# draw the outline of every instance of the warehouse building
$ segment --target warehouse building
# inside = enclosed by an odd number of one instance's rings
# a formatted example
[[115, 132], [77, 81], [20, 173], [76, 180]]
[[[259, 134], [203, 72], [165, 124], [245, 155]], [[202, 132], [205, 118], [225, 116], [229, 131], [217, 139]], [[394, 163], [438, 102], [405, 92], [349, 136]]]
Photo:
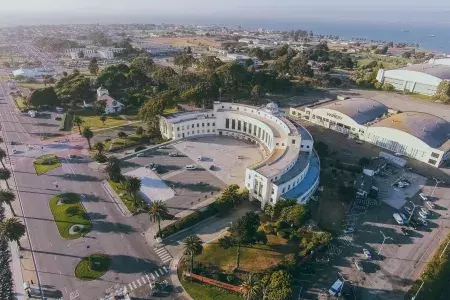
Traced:
[[234, 138], [257, 144], [264, 155], [264, 159], [260, 162], [246, 168], [245, 179], [245, 186], [250, 192], [250, 198], [261, 202], [261, 207], [267, 204], [273, 205], [281, 198], [295, 198], [300, 203], [307, 203], [319, 185], [320, 163], [319, 159], [313, 148], [313, 138], [306, 129], [293, 123], [284, 116], [284, 112], [278, 109], [276, 104], [270, 103], [265, 106], [258, 107], [241, 104], [216, 102], [213, 109], [208, 110], [178, 113], [166, 116], [160, 118], [160, 131], [164, 138], [175, 140], [205, 136], [214, 135]]
[[442, 80], [450, 80], [450, 65], [446, 65], [446, 61], [437, 60], [432, 63], [417, 64], [398, 69], [390, 70], [379, 69], [377, 76], [377, 80], [382, 83], [389, 83], [393, 85], [396, 90], [404, 91], [432, 96], [436, 94], [438, 87]]
[[329, 100], [319, 101], [309, 105], [291, 108], [290, 115], [295, 118], [303, 119], [360, 140], [368, 142], [388, 150], [399, 156], [406, 156], [436, 167], [440, 166], [450, 157], [450, 123], [439, 117], [430, 114], [419, 112], [400, 112], [393, 110], [374, 100], [362, 98], [355, 98], [344, 100]]

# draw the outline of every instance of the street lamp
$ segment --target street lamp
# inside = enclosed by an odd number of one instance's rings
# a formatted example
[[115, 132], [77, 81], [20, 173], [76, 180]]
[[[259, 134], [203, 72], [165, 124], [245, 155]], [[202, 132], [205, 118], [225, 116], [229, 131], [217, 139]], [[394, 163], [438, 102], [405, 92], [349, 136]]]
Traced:
[[436, 183], [435, 186], [434, 186], [432, 191], [430, 197], [433, 197], [434, 193], [434, 192], [436, 188], [439, 183], [444, 183], [444, 181], [441, 181], [433, 177], [432, 179], [435, 180]]
[[384, 244], [387, 239], [394, 240], [390, 237], [385, 236], [383, 232], [381, 230], [380, 232], [383, 236], [383, 241], [381, 246], [378, 252], [378, 255], [380, 255], [382, 249]]
[[408, 224], [411, 219], [414, 213], [416, 207], [421, 207], [421, 205], [416, 205], [411, 201], [407, 201], [409, 202], [413, 205], [413, 209], [408, 219]]

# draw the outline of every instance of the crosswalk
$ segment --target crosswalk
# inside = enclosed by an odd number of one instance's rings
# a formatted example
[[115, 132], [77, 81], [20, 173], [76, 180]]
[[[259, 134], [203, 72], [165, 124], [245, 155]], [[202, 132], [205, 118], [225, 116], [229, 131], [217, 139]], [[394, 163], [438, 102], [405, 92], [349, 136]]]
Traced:
[[124, 287], [124, 290], [128, 291], [132, 291], [135, 289], [139, 288], [144, 285], [156, 280], [158, 278], [165, 275], [169, 274], [169, 269], [165, 266], [162, 267], [152, 272], [143, 275], [143, 276], [128, 284]]
[[158, 256], [163, 261], [161, 262], [166, 263], [173, 259], [172, 258], [172, 257], [167, 250], [163, 247], [157, 248], [155, 246], [154, 250]]
[[14, 158], [12, 158], [9, 156], [7, 156], [6, 158], [5, 156], [4, 163], [7, 168], [10, 166], [12, 171], [13, 170], [15, 169], [15, 162]]

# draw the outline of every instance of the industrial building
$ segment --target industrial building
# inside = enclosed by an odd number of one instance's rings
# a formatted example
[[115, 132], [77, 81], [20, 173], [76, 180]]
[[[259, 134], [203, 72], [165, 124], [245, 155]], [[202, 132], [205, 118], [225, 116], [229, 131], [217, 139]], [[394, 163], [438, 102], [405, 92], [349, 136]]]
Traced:
[[261, 207], [267, 204], [273, 205], [281, 198], [294, 198], [300, 203], [306, 203], [314, 193], [319, 183], [320, 164], [319, 159], [313, 148], [313, 139], [307, 130], [301, 126], [295, 125], [285, 117], [283, 113], [275, 103], [270, 103], [265, 106], [257, 107], [242, 104], [215, 102], [213, 109], [208, 110], [178, 113], [166, 116], [160, 118], [160, 131], [164, 138], [175, 140], [213, 135], [235, 138], [259, 145], [264, 156], [263, 160], [256, 164], [246, 168], [245, 185], [250, 192], [251, 199], [261, 201]]
[[46, 76], [54, 76], [56, 72], [52, 69], [42, 68], [34, 68], [30, 69], [24, 68], [19, 68], [21, 69], [14, 70], [12, 73], [14, 77], [16, 77], [20, 76], [26, 78], [40, 78]]
[[447, 62], [447, 60], [433, 60], [428, 63], [411, 65], [406, 67], [392, 70], [379, 69], [377, 76], [377, 80], [382, 83], [389, 83], [393, 85], [396, 90], [404, 91], [432, 96], [436, 94], [438, 87], [442, 80], [450, 80], [450, 66]]
[[114, 54], [123, 52], [126, 48], [72, 48], [65, 51], [65, 54], [69, 56], [73, 59], [75, 60], [80, 59], [79, 54], [81, 51], [83, 54], [83, 58], [94, 58], [110, 59], [114, 59]]
[[450, 157], [450, 123], [439, 117], [427, 113], [407, 111], [403, 112], [392, 110], [375, 100], [362, 98], [354, 98], [343, 100], [325, 100], [302, 106], [291, 108], [290, 115], [294, 118], [303, 119], [360, 140], [365, 141], [391, 151], [398, 156], [404, 156], [412, 158], [436, 167], [440, 166]]

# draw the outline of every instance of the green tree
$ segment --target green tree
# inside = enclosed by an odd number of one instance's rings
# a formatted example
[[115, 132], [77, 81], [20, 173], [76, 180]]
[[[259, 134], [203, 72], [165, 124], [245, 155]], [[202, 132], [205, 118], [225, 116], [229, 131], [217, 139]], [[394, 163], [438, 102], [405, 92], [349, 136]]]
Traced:
[[91, 149], [91, 139], [93, 138], [94, 134], [90, 128], [89, 126], [83, 128], [82, 136], [87, 139], [89, 150]]
[[140, 136], [142, 136], [144, 133], [144, 128], [142, 126], [138, 126], [140, 127], [137, 127], [135, 133]]
[[45, 87], [47, 88], [38, 89], [34, 90], [28, 97], [27, 99], [27, 103], [28, 105], [38, 107], [44, 105], [59, 105], [61, 102], [58, 97], [55, 91], [54, 87]]
[[96, 57], [92, 58], [88, 66], [89, 73], [96, 76], [99, 72], [99, 67]]
[[26, 228], [25, 227], [19, 220], [18, 218], [9, 218], [5, 220], [4, 220], [1, 225], [1, 230], [2, 234], [8, 239], [6, 240], [18, 242], [17, 243], [20, 250], [22, 248], [19, 240], [25, 235]]
[[194, 235], [186, 237], [183, 241], [185, 255], [189, 255], [190, 261], [190, 272], [194, 271], [193, 270], [194, 262], [194, 257], [201, 254], [203, 250], [203, 247], [201, 239], [197, 236], [195, 235]]
[[244, 288], [246, 300], [258, 300], [262, 298], [262, 288], [261, 283], [259, 279], [255, 274], [251, 273], [250, 273], [244, 281], [242, 285], [243, 290]]
[[5, 168], [6, 170], [6, 167], [3, 160], [7, 157], [7, 155], [6, 151], [2, 148], [0, 148], [0, 162], [4, 169]]
[[433, 96], [434, 99], [443, 101], [447, 103], [450, 103], [450, 80], [442, 80], [438, 86], [437, 91], [434, 97]]
[[135, 206], [137, 203], [137, 194], [140, 190], [141, 186], [141, 180], [138, 178], [134, 176], [126, 176], [124, 181], [123, 184], [127, 192], [133, 199]]
[[100, 116], [100, 120], [102, 121], [103, 125], [105, 125], [105, 121], [107, 120], [107, 116], [103, 114], [103, 115]]
[[106, 164], [105, 170], [107, 173], [110, 179], [111, 180], [115, 182], [119, 182], [122, 178], [120, 163], [119, 159], [113, 156], [112, 156], [108, 158], [107, 166]]
[[191, 67], [195, 61], [195, 58], [190, 54], [184, 53], [183, 53], [176, 55], [174, 58], [174, 65], [175, 65], [181, 68], [182, 75], [189, 67]]
[[156, 200], [151, 203], [149, 209], [149, 215], [152, 222], [157, 222], [158, 224], [158, 232], [157, 236], [161, 234], [161, 224], [160, 226], [161, 221], [165, 220], [169, 214], [168, 213], [168, 209], [165, 203], [161, 200]]
[[288, 300], [292, 299], [292, 276], [287, 272], [283, 270], [279, 270], [271, 273], [272, 274], [265, 275], [262, 281], [263, 285], [267, 285], [267, 298], [271, 300]]
[[93, 147], [96, 151], [97, 149], [97, 151], [100, 156], [105, 148], [105, 144], [103, 142], [99, 141], [95, 143]]
[[241, 217], [230, 227], [229, 231], [229, 235], [219, 239], [219, 244], [222, 248], [227, 249], [234, 246], [236, 247], [236, 268], [239, 269], [240, 261], [240, 251], [242, 246], [251, 246], [257, 243], [267, 243], [267, 238], [264, 232], [258, 230], [259, 224], [259, 216], [252, 212], [248, 212], [245, 216]]
[[290, 73], [293, 75], [304, 77], [313, 77], [314, 73], [312, 69], [308, 64], [308, 60], [306, 57], [302, 56], [301, 57], [297, 57], [292, 60], [290, 64]]
[[16, 216], [15, 212], [12, 206], [12, 202], [16, 199], [16, 196], [14, 192], [10, 190], [2, 189], [0, 191], [0, 203], [3, 204], [3, 203], [7, 204], [10, 208], [14, 216]]
[[254, 102], [255, 105], [258, 105], [259, 103], [259, 101], [264, 94], [263, 87], [260, 85], [254, 85], [251, 91], [251, 97]]
[[5, 168], [1, 168], [0, 171], [0, 180], [4, 180], [6, 184], [8, 189], [11, 189], [9, 185], [8, 181], [11, 177], [11, 172], [10, 170]]
[[308, 209], [307, 205], [299, 204], [294, 204], [296, 205], [289, 206], [282, 209], [280, 217], [280, 220], [285, 222], [296, 227], [299, 227], [303, 225], [306, 221], [309, 215]]
[[79, 130], [79, 134], [81, 135], [82, 134], [81, 127], [81, 126], [83, 122], [82, 118], [78, 116], [76, 116], [74, 117], [72, 122], [77, 126]]
[[106, 105], [107, 105], [105, 100], [101, 100], [94, 102], [93, 107], [94, 109], [98, 115], [101, 115], [105, 113]]
[[223, 65], [223, 63], [220, 59], [215, 56], [203, 55], [200, 60], [198, 64], [200, 69], [204, 72], [209, 73], [213, 73], [216, 69], [222, 65]]
[[143, 74], [149, 75], [155, 66], [155, 65], [154, 61], [146, 56], [141, 56], [134, 58], [130, 65], [130, 69], [135, 70], [137, 70]]

